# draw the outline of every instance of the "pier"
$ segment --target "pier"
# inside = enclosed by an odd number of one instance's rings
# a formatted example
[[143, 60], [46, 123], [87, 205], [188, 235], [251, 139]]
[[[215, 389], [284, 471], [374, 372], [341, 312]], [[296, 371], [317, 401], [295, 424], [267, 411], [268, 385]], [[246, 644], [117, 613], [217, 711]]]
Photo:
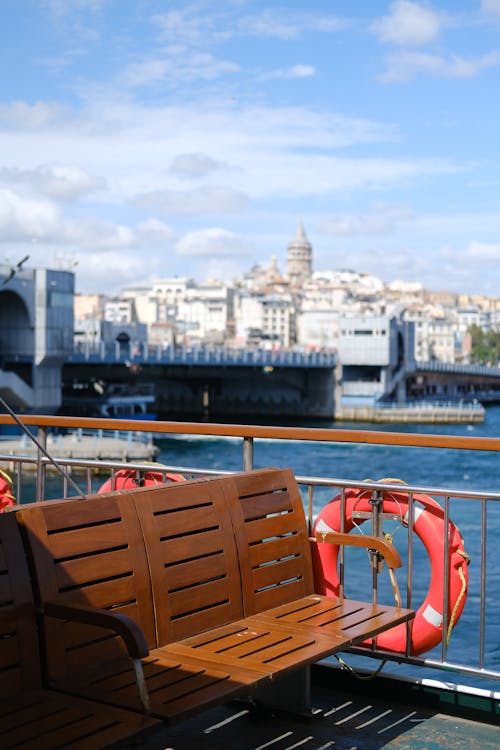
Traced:
[[[152, 436], [146, 433], [136, 433], [128, 431], [120, 431], [106, 432], [102, 430], [88, 431], [78, 429], [67, 434], [55, 434], [49, 433], [47, 437], [46, 450], [52, 458], [65, 460], [69, 459], [135, 462], [154, 461], [159, 452], [159, 448], [153, 444]], [[38, 455], [38, 447], [25, 435], [16, 439], [0, 439], [0, 452], [4, 455], [22, 455], [32, 458]]]

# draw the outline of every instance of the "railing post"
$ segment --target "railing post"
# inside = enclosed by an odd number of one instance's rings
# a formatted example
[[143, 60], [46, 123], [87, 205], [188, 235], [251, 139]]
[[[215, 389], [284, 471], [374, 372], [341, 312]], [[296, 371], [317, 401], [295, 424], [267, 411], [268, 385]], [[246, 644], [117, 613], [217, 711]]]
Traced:
[[253, 452], [254, 446], [253, 437], [243, 437], [243, 470], [246, 471], [253, 469], [254, 450]]
[[[370, 502], [372, 509], [372, 514], [371, 523], [372, 527], [371, 532], [373, 536], [382, 537], [382, 529], [381, 514], [383, 510], [383, 497], [380, 491], [374, 489]], [[381, 558], [379, 553], [375, 550], [370, 550], [371, 563], [372, 569], [372, 597], [373, 603], [377, 603], [378, 575], [381, 570]]]
[[[37, 450], [37, 469], [36, 492], [36, 502], [42, 502], [45, 492], [46, 467], [42, 460], [42, 452], [39, 447]], [[47, 442], [47, 430], [43, 427], [38, 427], [38, 441], [42, 447], [46, 450]]]

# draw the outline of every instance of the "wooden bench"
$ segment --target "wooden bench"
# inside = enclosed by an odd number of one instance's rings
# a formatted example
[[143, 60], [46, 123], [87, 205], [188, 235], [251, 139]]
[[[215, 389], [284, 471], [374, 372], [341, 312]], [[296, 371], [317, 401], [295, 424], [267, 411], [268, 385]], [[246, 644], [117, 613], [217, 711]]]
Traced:
[[[24, 530], [43, 608], [49, 684], [65, 691], [113, 705], [141, 710], [145, 704], [153, 715], [166, 721], [179, 718], [241, 694], [263, 694], [276, 679], [300, 672], [310, 664], [409, 619], [414, 613], [399, 607], [378, 607], [319, 596], [314, 593], [310, 545], [300, 494], [291, 470], [264, 470], [112, 493], [83, 501], [52, 502], [16, 512]], [[386, 545], [389, 559], [397, 562], [397, 555]]]
[[30, 578], [18, 527], [13, 513], [0, 514], [0, 693], [2, 697], [0, 704], [0, 745], [3, 750], [14, 747], [18, 750], [49, 750], [62, 747], [75, 750], [93, 750], [115, 746], [123, 741], [129, 741], [160, 723], [139, 714], [44, 688], [42, 683], [41, 654]]

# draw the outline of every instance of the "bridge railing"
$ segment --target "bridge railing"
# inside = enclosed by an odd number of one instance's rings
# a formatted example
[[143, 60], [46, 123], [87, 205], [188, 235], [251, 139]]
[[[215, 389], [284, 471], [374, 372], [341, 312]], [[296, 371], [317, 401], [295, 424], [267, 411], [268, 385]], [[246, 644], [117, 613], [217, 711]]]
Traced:
[[112, 342], [107, 343], [101, 342], [94, 345], [87, 343], [78, 346], [68, 361], [76, 363], [87, 362], [146, 363], [216, 365], [308, 367], [334, 367], [338, 361], [336, 351], [309, 351], [297, 349], [274, 349], [200, 345], [192, 346], [151, 346], [153, 345]]

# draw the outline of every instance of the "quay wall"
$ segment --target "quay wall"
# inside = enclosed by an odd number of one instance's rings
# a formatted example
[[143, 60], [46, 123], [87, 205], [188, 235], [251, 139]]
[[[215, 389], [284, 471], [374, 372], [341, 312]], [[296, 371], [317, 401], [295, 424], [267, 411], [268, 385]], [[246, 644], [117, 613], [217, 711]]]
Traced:
[[335, 414], [335, 421], [352, 421], [382, 423], [462, 424], [481, 423], [485, 421], [485, 408], [476, 406], [434, 406], [425, 404], [421, 406], [380, 408], [376, 408], [365, 406], [340, 407]]

